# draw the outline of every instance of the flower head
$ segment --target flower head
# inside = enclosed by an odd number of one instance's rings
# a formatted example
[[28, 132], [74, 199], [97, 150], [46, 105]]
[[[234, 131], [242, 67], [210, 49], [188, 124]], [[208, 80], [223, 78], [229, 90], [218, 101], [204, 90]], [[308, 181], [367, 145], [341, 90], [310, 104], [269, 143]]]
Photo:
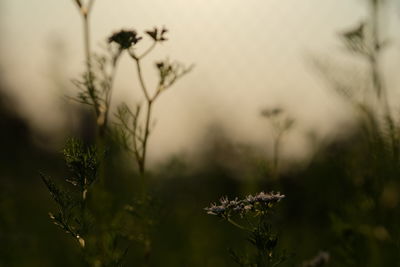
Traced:
[[162, 29], [157, 29], [159, 28], [154, 27], [153, 30], [149, 30], [144, 32], [151, 37], [155, 42], [161, 42], [169, 40], [165, 37], [165, 35], [168, 31], [167, 29], [163, 27]]
[[250, 195], [246, 197], [246, 201], [250, 204], [253, 204], [257, 202], [263, 204], [275, 203], [278, 202], [286, 196], [279, 193], [273, 193], [275, 192], [267, 193], [261, 192], [254, 196]]
[[163, 61], [160, 61], [155, 64], [158, 71], [159, 77], [159, 86], [165, 88], [167, 88], [171, 86], [176, 80], [180, 78], [187, 73], [192, 69], [192, 66], [188, 67], [186, 67], [180, 63], [178, 62], [172, 62], [172, 63], [167, 59]]
[[246, 214], [250, 212], [254, 212], [257, 214], [265, 213], [273, 204], [278, 202], [286, 196], [276, 193], [272, 192], [268, 193], [261, 192], [253, 196], [252, 194], [241, 200], [237, 198], [230, 200], [226, 197], [220, 198], [220, 204], [218, 205], [215, 203], [211, 204], [211, 206], [206, 208], [207, 214], [214, 215], [224, 218], [228, 218], [234, 215], [239, 215], [242, 217]]
[[216, 203], [212, 203], [210, 207], [205, 208], [205, 209], [209, 215], [214, 215], [218, 216], [223, 217], [226, 210], [226, 207], [223, 205], [216, 205]]
[[270, 118], [271, 117], [275, 117], [283, 113], [283, 110], [280, 108], [273, 108], [271, 109], [264, 109], [261, 111], [261, 115], [264, 117]]
[[118, 44], [121, 50], [126, 49], [128, 49], [132, 46], [137, 44], [142, 38], [143, 37], [138, 36], [137, 32], [134, 30], [122, 30], [113, 34], [108, 38], [108, 42], [110, 43], [114, 43]]

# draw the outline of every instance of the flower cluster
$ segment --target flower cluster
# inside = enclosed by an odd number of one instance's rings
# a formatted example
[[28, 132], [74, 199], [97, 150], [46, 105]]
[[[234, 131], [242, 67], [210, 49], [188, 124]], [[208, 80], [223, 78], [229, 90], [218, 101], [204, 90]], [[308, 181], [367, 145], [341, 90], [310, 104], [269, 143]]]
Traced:
[[285, 197], [285, 195], [281, 195], [279, 192], [277, 193], [272, 192], [268, 193], [261, 192], [256, 195], [249, 195], [245, 198], [241, 200], [237, 198], [230, 200], [226, 197], [220, 198], [220, 204], [212, 203], [210, 207], [205, 208], [206, 214], [218, 216], [224, 218], [228, 218], [234, 215], [238, 215], [242, 216], [250, 212], [254, 212], [257, 214], [264, 213], [276, 203]]
[[281, 114], [284, 111], [280, 108], [274, 108], [270, 109], [264, 109], [261, 111], [261, 115], [268, 118], [273, 117], [275, 117]]
[[135, 30], [122, 30], [113, 34], [108, 38], [108, 42], [111, 43], [115, 43], [119, 46], [121, 50], [125, 49], [129, 49], [132, 45], [135, 45], [143, 38], [139, 36]]
[[158, 71], [159, 77], [159, 86], [165, 89], [169, 87], [174, 84], [175, 81], [187, 73], [193, 68], [191, 67], [186, 67], [183, 65], [177, 62], [173, 62], [171, 63], [167, 58], [166, 60], [157, 62], [155, 65]]
[[151, 37], [155, 42], [161, 42], [169, 40], [165, 37], [165, 35], [168, 31], [167, 29], [163, 27], [162, 29], [159, 29], [155, 27], [153, 28], [155, 29], [146, 31], [144, 32]]

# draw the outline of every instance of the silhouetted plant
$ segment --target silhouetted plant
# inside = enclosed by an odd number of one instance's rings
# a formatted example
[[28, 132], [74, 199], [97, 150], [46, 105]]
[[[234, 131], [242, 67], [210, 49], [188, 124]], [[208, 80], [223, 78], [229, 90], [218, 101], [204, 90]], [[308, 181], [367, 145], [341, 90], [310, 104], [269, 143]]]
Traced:
[[273, 135], [273, 155], [272, 174], [272, 178], [277, 178], [279, 174], [279, 164], [281, 145], [285, 134], [286, 134], [293, 128], [295, 121], [294, 119], [285, 114], [284, 110], [279, 108], [275, 108], [271, 109], [263, 109], [260, 114], [267, 119], [270, 123]]
[[170, 62], [169, 60], [159, 61], [155, 63], [158, 74], [159, 80], [155, 89], [152, 93], [147, 87], [143, 76], [141, 62], [155, 47], [159, 43], [167, 41], [165, 34], [168, 32], [166, 28], [156, 28], [144, 32], [152, 39], [152, 44], [140, 55], [134, 50], [141, 38], [134, 29], [129, 31], [122, 30], [112, 35], [108, 41], [115, 43], [122, 49], [126, 49], [131, 57], [134, 61], [136, 66], [139, 83], [145, 99], [145, 110], [142, 118], [142, 109], [140, 104], [136, 106], [134, 112], [124, 103], [120, 105], [116, 113], [118, 133], [122, 143], [128, 150], [132, 152], [139, 168], [139, 173], [143, 176], [146, 169], [146, 164], [148, 140], [151, 133], [152, 113], [152, 109], [155, 102], [161, 94], [169, 88], [178, 80], [191, 70], [193, 66], [187, 67], [177, 62]]
[[93, 54], [91, 58], [92, 62], [91, 67], [92, 72], [90, 76], [90, 81], [86, 79], [87, 75], [85, 73], [81, 80], [75, 80], [73, 81], [77, 88], [80, 90], [77, 97], [72, 99], [83, 104], [91, 106], [95, 110], [96, 118], [96, 123], [99, 129], [99, 133], [102, 137], [107, 130], [109, 117], [109, 113], [111, 106], [113, 86], [116, 74], [117, 67], [122, 51], [113, 49], [113, 47], [109, 46], [105, 48], [105, 53], [99, 54]]
[[[103, 135], [107, 126], [107, 117], [111, 93], [111, 89], [113, 77], [105, 77], [99, 78], [103, 75], [95, 75], [95, 71], [93, 68], [93, 57], [91, 47], [91, 40], [90, 35], [91, 31], [90, 24], [90, 17], [95, 0], [90, 0], [85, 3], [81, 0], [75, 0], [80, 15], [82, 19], [83, 25], [84, 47], [86, 69], [81, 78], [73, 82], [78, 87], [80, 91], [77, 98], [72, 98], [80, 102], [89, 105], [93, 108], [96, 117], [96, 121], [100, 135]], [[106, 64], [105, 60], [97, 58], [98, 67], [102, 68]], [[114, 60], [112, 65], [114, 69], [117, 61]]]
[[[144, 245], [144, 251], [145, 264], [148, 265], [152, 248], [150, 233], [157, 217], [148, 212], [149, 199], [145, 187], [145, 178], [148, 140], [151, 133], [152, 113], [152, 109], [155, 102], [161, 94], [169, 88], [179, 79], [190, 71], [192, 67], [186, 67], [181, 64], [176, 62], [172, 63], [168, 60], [162, 61], [155, 63], [159, 79], [158, 83], [154, 91], [150, 92], [145, 83], [142, 71], [141, 62], [155, 47], [159, 43], [167, 41], [166, 35], [168, 29], [164, 28], [155, 28], [144, 32], [151, 39], [152, 43], [141, 55], [137, 54], [135, 50], [137, 45], [142, 39], [135, 30], [122, 30], [113, 34], [109, 39], [110, 44], [114, 44], [118, 47], [120, 51], [126, 50], [134, 61], [136, 66], [139, 83], [145, 99], [145, 109], [142, 113], [142, 105], [138, 104], [133, 112], [125, 102], [119, 106], [116, 113], [116, 135], [121, 145], [132, 153], [137, 164], [141, 178], [142, 188], [142, 198], [127, 206], [127, 211], [141, 223], [136, 227], [141, 230], [140, 238], [133, 238], [139, 241]], [[138, 211], [143, 211], [138, 217]]]
[[232, 259], [241, 266], [262, 267], [278, 266], [285, 261], [286, 258], [284, 254], [277, 251], [278, 237], [272, 230], [271, 218], [272, 210], [278, 202], [285, 197], [279, 193], [266, 193], [262, 192], [255, 195], [250, 195], [243, 199], [237, 199], [229, 200], [227, 197], [221, 198], [219, 204], [214, 203], [205, 209], [207, 214], [219, 217], [236, 227], [248, 233], [248, 241], [255, 250], [255, 255], [240, 255], [232, 250], [230, 252]]
[[[154, 201], [149, 201], [150, 197], [143, 191], [142, 197], [121, 208], [103, 208], [104, 201], [113, 203], [118, 201], [107, 189], [102, 177], [106, 175], [105, 168], [105, 162], [100, 163], [97, 151], [100, 147], [105, 150], [107, 140], [102, 138], [96, 147], [86, 147], [80, 141], [72, 139], [68, 142], [64, 150], [64, 155], [67, 167], [72, 172], [72, 176], [64, 180], [74, 186], [74, 190], [70, 192], [62, 189], [49, 178], [42, 174], [42, 178], [58, 207], [58, 213], [49, 213], [52, 221], [77, 240], [79, 244], [86, 263], [95, 266], [113, 266], [120, 265], [127, 251], [119, 246], [119, 242], [138, 241], [144, 245], [144, 264], [148, 266], [151, 249], [151, 241], [150, 232], [157, 219], [155, 215], [151, 215], [150, 209], [155, 210]], [[187, 68], [180, 64], [166, 60], [155, 63], [159, 80], [154, 92], [147, 91], [142, 73], [141, 60], [153, 50], [156, 44], [167, 41], [165, 28], [156, 28], [144, 32], [152, 41], [151, 46], [141, 55], [136, 54], [135, 48], [142, 38], [135, 30], [122, 30], [111, 35], [107, 40], [104, 52], [97, 54], [92, 52], [90, 42], [90, 16], [95, 0], [86, 1], [74, 0], [83, 21], [84, 46], [86, 70], [80, 79], [72, 81], [79, 90], [77, 97], [71, 98], [78, 102], [91, 106], [94, 110], [98, 132], [100, 137], [104, 136], [108, 129], [109, 112], [111, 108], [113, 86], [119, 61], [125, 52], [129, 54], [136, 64], [139, 82], [147, 104], [144, 118], [140, 118], [140, 105], [133, 113], [124, 102], [118, 109], [117, 116], [118, 121], [116, 131], [121, 138], [123, 146], [133, 151], [142, 179], [145, 171], [146, 152], [152, 117], [151, 113], [153, 104], [159, 96], [163, 92], [173, 85], [176, 81], [190, 71], [192, 67]], [[102, 180], [99, 187], [94, 186], [97, 180]]]

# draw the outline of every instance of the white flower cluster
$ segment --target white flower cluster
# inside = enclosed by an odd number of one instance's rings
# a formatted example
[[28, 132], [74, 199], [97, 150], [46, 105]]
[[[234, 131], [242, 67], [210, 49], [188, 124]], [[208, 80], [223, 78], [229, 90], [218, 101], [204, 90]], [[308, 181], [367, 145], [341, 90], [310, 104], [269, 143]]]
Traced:
[[230, 200], [226, 197], [220, 198], [220, 204], [212, 203], [210, 207], [205, 208], [206, 214], [218, 216], [224, 218], [228, 218], [233, 215], [238, 214], [241, 216], [251, 211], [265, 211], [273, 205], [273, 204], [278, 202], [286, 196], [279, 193], [272, 192], [268, 193], [261, 192], [256, 195], [250, 195], [245, 198], [241, 200], [237, 198]]

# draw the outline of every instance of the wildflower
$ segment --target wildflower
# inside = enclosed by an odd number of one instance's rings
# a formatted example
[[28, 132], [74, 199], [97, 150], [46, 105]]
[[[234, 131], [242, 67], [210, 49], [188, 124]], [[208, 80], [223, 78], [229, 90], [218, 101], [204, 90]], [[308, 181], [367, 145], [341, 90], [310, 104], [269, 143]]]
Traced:
[[236, 211], [241, 203], [236, 197], [235, 199], [230, 201], [227, 197], [222, 197], [220, 200], [220, 205], [215, 204], [217, 203], [212, 203], [210, 207], [205, 208], [205, 209], [209, 215], [214, 215], [222, 217], [229, 217], [231, 212], [232, 211]]
[[163, 27], [162, 29], [157, 29], [155, 26], [154, 29], [150, 31], [150, 30], [144, 32], [148, 35], [156, 42], [161, 42], [169, 40], [164, 36], [168, 31], [167, 29]]
[[257, 202], [261, 204], [266, 204], [279, 202], [281, 199], [285, 197], [285, 195], [281, 195], [278, 191], [278, 193], [272, 193], [274, 192], [268, 193], [261, 192], [254, 196], [250, 195], [246, 197], [246, 201], [251, 204], [253, 204]]
[[132, 45], [136, 45], [142, 38], [143, 37], [138, 36], [136, 31], [134, 30], [122, 30], [113, 34], [108, 38], [108, 42], [111, 43], [115, 42], [114, 43], [118, 44], [121, 50], [125, 49], [129, 49]]
[[223, 216], [226, 211], [226, 207], [223, 205], [216, 205], [216, 203], [212, 203], [210, 207], [205, 208], [205, 209], [209, 215], [214, 215], [218, 216], [223, 217]]
[[247, 213], [252, 211], [259, 212], [259, 206], [265, 210], [265, 208], [269, 208], [271, 204], [278, 202], [286, 196], [276, 193], [267, 193], [261, 192], [254, 196], [250, 195], [242, 200], [240, 200], [237, 198], [230, 200], [226, 197], [220, 198], [220, 204], [218, 205], [215, 203], [211, 204], [211, 206], [206, 208], [207, 214], [214, 215], [225, 218], [228, 218], [236, 214], [242, 217]]
[[261, 115], [268, 118], [270, 117], [274, 117], [279, 115], [284, 111], [280, 108], [275, 108], [271, 109], [265, 109], [261, 111]]
[[158, 68], [159, 76], [159, 86], [162, 87], [167, 88], [171, 86], [176, 80], [191, 70], [191, 67], [187, 68], [185, 67], [181, 64], [177, 62], [175, 62], [171, 63], [168, 59], [166, 60], [157, 62], [156, 65], [157, 70]]

